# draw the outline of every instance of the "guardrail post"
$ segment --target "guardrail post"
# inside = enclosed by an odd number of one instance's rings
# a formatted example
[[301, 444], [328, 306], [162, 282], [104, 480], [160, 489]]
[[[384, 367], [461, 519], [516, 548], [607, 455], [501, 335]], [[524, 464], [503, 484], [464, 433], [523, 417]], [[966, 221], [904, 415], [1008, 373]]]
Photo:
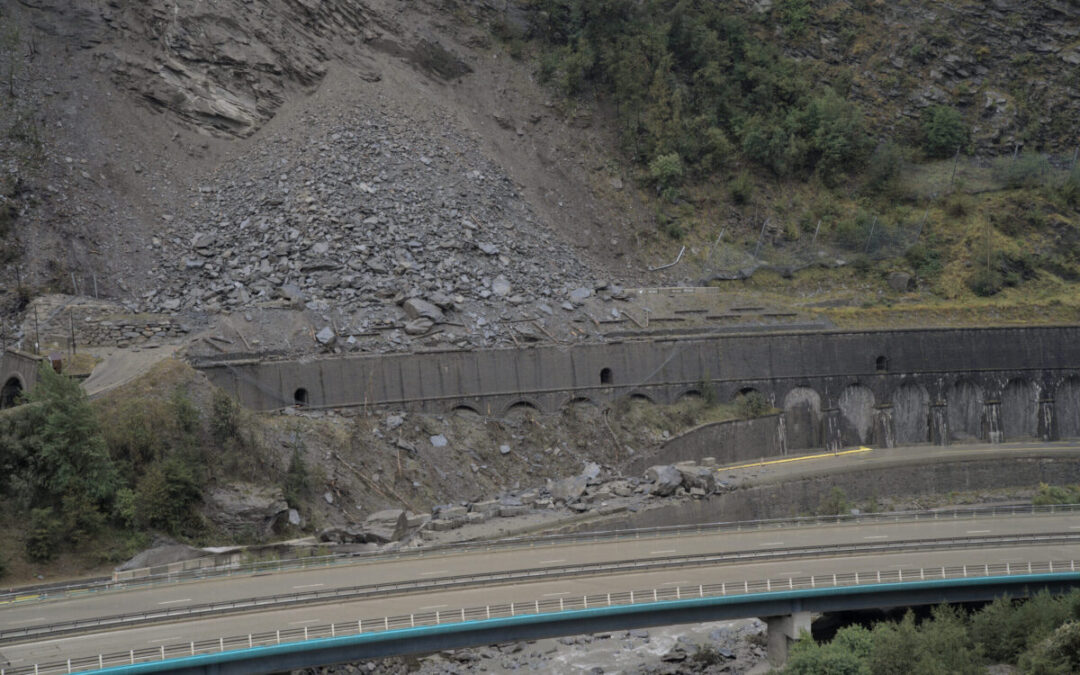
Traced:
[[771, 591], [771, 579], [767, 578], [766, 581], [767, 587], [767, 591]]
[[511, 612], [511, 617], [516, 616], [515, 611], [515, 607], [513, 601], [510, 606]]
[[881, 574], [879, 569], [877, 572], [876, 579], [877, 583], [881, 584]]
[[535, 602], [535, 613], [538, 614], [540, 613], [539, 606], [539, 602], [537, 599]]
[[965, 564], [963, 567], [963, 576], [966, 578], [968, 575], [967, 571], [967, 567]]
[[902, 574], [902, 567], [901, 567], [899, 568], [898, 569], [898, 581], [902, 582], [903, 581]]
[[411, 627], [415, 627], [415, 619], [414, 614], [410, 614], [410, 621]]
[[304, 639], [306, 642], [309, 638], [309, 633], [308, 626], [304, 626]]
[[163, 643], [161, 646], [160, 644], [160, 656], [162, 661], [165, 660], [165, 647]]
[[68, 659], [67, 660], [67, 672], [70, 674], [72, 671], [71, 666], [71, 662], [70, 658]]
[[441, 625], [441, 621], [440, 612], [439, 610], [436, 610], [436, 623], [437, 625]]
[[385, 630], [388, 630], [389, 629], [388, 624], [388, 617], [384, 617], [384, 626]]
[[223, 652], [224, 650], [223, 641], [223, 637], [219, 637], [219, 651]]
[[280, 630], [277, 630], [276, 633], [276, 643], [279, 644], [281, 643], [280, 634]]
[[331, 635], [332, 637], [336, 637], [336, 628], [334, 623], [332, 623], [331, 626]]
[[461, 622], [465, 622], [466, 620], [465, 612], [465, 608], [461, 608]]
[[[362, 620], [358, 619], [357, 623], [358, 625], [358, 634], [362, 634]], [[279, 638], [279, 643], [280, 641], [280, 636]]]
[[36, 662], [34, 665], [34, 671], [35, 675], [39, 675], [39, 670], [38, 665]]
[[699, 597], [703, 597], [703, 585], [699, 585]]
[[1030, 561], [1029, 561], [1027, 566], [1028, 568], [1028, 574], [1031, 574], [1032, 572], [1032, 565]]
[[[588, 607], [587, 600], [588, 602], [588, 596], [587, 594], [583, 596], [583, 607], [587, 609]], [[655, 595], [655, 590], [654, 593]]]
[[99, 653], [99, 669], [103, 669], [103, 655]]
[[[564, 611], [564, 600], [561, 596], [559, 599], [560, 607], [560, 612]], [[490, 612], [489, 614], [489, 619], [490, 617]]]
[[[129, 655], [130, 663], [133, 665], [135, 662], [133, 649], [129, 651]], [[35, 667], [35, 672], [36, 674], [37, 670]]]
[[858, 585], [859, 585], [859, 573], [857, 572], [855, 572], [855, 584]]
[[[984, 576], [989, 576], [988, 564], [984, 564]], [[1051, 563], [1051, 572], [1052, 570], [1052, 561]]]
[[611, 596], [609, 592], [607, 595], [607, 605], [610, 606], [611, 606]]
[[252, 634], [249, 633], [248, 640], [249, 648], [252, 648], [253, 646]]
[[744, 580], [744, 593], [748, 593], [748, 581]]
[[634, 604], [634, 591], [631, 590], [630, 593], [630, 604]]

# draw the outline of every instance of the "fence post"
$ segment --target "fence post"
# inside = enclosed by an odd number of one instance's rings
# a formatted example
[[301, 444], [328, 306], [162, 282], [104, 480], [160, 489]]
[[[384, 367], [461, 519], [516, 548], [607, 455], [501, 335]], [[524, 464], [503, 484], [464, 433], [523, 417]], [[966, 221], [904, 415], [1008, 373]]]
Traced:
[[535, 602], [535, 613], [538, 614], [540, 613], [539, 606], [539, 602], [537, 599]]
[[70, 658], [68, 659], [67, 660], [67, 672], [70, 674], [72, 671], [71, 666], [71, 662]]
[[441, 621], [440, 612], [439, 610], [436, 610], [436, 623], [437, 625], [441, 625]]
[[461, 622], [465, 622], [466, 621], [465, 612], [465, 608], [461, 608]]
[[388, 617], [384, 617], [384, 626], [385, 630], [388, 630]]

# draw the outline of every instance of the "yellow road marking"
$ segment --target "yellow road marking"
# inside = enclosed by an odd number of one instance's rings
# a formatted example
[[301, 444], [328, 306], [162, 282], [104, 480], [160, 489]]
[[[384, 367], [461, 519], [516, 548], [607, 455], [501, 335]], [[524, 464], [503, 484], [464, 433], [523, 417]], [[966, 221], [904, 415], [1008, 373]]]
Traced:
[[873, 449], [864, 446], [856, 449], [832, 453], [825, 453], [772, 460], [751, 463], [732, 466], [718, 467], [717, 472], [722, 471], [779, 464], [809, 460], [842, 456], [861, 453], [869, 452]]

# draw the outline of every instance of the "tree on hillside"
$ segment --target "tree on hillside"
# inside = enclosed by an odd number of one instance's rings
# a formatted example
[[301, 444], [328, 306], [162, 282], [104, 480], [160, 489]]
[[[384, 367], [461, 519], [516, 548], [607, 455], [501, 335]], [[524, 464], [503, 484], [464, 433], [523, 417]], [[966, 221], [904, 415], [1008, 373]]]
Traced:
[[969, 130], [959, 111], [947, 106], [937, 105], [929, 108], [923, 113], [922, 127], [924, 148], [929, 156], [939, 158], [950, 157], [967, 142]]
[[34, 418], [30, 426], [35, 453], [28, 460], [37, 506], [59, 505], [65, 500], [77, 498], [98, 507], [106, 506], [111, 500], [118, 486], [117, 474], [109, 456], [98, 422], [86, 394], [76, 381], [55, 372], [46, 362], [39, 370], [38, 382], [27, 398], [34, 406], [30, 415]]

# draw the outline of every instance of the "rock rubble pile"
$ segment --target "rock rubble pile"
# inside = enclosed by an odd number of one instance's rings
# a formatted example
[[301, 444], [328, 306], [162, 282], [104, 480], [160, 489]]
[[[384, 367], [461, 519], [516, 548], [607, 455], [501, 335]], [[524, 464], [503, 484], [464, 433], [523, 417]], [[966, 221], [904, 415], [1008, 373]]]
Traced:
[[258, 150], [226, 167], [214, 183], [200, 187], [192, 214], [168, 225], [167, 234], [152, 241], [160, 261], [161, 286], [145, 298], [146, 309], [163, 312], [188, 311], [202, 312], [233, 311], [276, 303], [323, 314], [329, 324], [315, 338], [326, 347], [355, 347], [369, 337], [383, 349], [404, 344], [439, 327], [461, 346], [490, 345], [502, 341], [498, 324], [549, 316], [591, 276], [572, 250], [540, 224], [514, 185], [481, 154], [474, 140], [456, 132], [448, 119], [438, 133], [385, 103], [342, 112], [327, 125], [328, 115], [312, 118], [309, 138], [270, 137]]

